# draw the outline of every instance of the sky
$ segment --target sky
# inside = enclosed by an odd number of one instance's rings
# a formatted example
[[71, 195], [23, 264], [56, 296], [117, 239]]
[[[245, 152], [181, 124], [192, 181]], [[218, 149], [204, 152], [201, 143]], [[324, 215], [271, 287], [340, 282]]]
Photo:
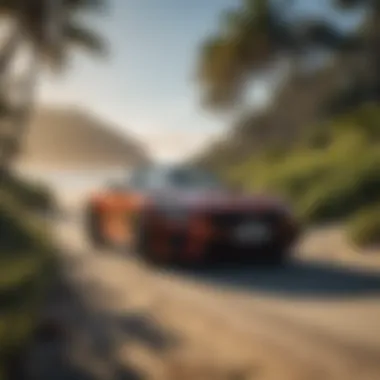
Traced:
[[[177, 159], [191, 153], [228, 127], [228, 121], [202, 109], [200, 105], [200, 92], [194, 81], [198, 49], [203, 39], [217, 29], [220, 14], [223, 10], [236, 6], [240, 1], [232, 0], [110, 0], [110, 10], [100, 18], [92, 20], [94, 27], [103, 33], [110, 44], [108, 59], [98, 59], [82, 54], [74, 54], [64, 75], [57, 77], [45, 73], [41, 84], [40, 95], [42, 103], [79, 106], [110, 122], [118, 129], [143, 139], [155, 157], [161, 159]], [[327, 0], [303, 0], [297, 11], [304, 14], [317, 12], [326, 16], [333, 16], [326, 6]], [[267, 89], [265, 85], [255, 85], [255, 100], [257, 105], [264, 104], [267, 99]]]

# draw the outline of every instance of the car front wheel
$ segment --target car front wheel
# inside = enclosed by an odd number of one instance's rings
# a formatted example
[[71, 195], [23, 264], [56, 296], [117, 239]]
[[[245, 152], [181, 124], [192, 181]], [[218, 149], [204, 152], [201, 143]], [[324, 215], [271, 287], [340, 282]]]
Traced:
[[87, 234], [88, 239], [90, 243], [94, 248], [99, 249], [107, 247], [107, 242], [102, 233], [100, 221], [101, 220], [101, 216], [99, 212], [92, 204], [87, 207], [85, 218], [85, 226]]
[[263, 259], [263, 263], [265, 266], [272, 267], [281, 267], [286, 266], [289, 260], [289, 255], [290, 257], [288, 250], [280, 248], [267, 254]]

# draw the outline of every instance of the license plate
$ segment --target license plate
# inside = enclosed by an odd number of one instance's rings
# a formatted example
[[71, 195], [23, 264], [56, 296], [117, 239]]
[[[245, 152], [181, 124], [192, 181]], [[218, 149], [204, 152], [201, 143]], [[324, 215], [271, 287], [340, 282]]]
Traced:
[[270, 231], [268, 227], [262, 224], [256, 223], [249, 223], [238, 226], [235, 230], [233, 234], [234, 240], [235, 240], [241, 243], [259, 243], [267, 241], [270, 237]]

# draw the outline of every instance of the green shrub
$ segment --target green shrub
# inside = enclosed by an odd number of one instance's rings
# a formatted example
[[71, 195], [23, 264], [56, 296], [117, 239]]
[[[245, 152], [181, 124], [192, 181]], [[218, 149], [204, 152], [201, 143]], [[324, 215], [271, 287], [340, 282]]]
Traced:
[[50, 211], [55, 208], [56, 202], [52, 190], [42, 184], [24, 180], [13, 174], [8, 174], [3, 176], [1, 186], [2, 190], [7, 192], [13, 196], [23, 207], [36, 211]]
[[264, 156], [253, 158], [235, 169], [230, 175], [231, 180], [243, 182], [249, 190], [261, 189], [282, 195], [293, 203], [300, 217], [307, 222], [321, 222], [344, 219], [367, 205], [380, 201], [380, 150], [377, 145], [364, 147], [351, 136], [346, 134], [344, 138], [323, 151], [298, 148], [280, 161], [269, 160], [265, 161]]
[[242, 183], [247, 190], [262, 190], [281, 195], [292, 202], [300, 217], [306, 222], [314, 223], [345, 220], [364, 208], [380, 202], [380, 106], [368, 104], [340, 117], [316, 127], [298, 146], [290, 146], [279, 154], [269, 146], [259, 153], [254, 154], [243, 162], [228, 170], [226, 177], [236, 182]]
[[376, 204], [366, 208], [362, 210], [353, 216], [349, 222], [347, 231], [349, 239], [355, 244], [359, 246], [369, 246], [377, 244], [380, 244], [380, 202]]
[[266, 181], [266, 187], [272, 190], [283, 194], [296, 201], [300, 196], [304, 194], [307, 189], [311, 188], [317, 184], [331, 172], [332, 168], [324, 162], [324, 160], [301, 156], [277, 166], [276, 170], [272, 170], [268, 167], [268, 175]]
[[307, 189], [303, 197], [298, 201], [296, 206], [299, 216], [306, 222], [322, 222], [333, 219], [334, 220], [342, 218], [347, 210], [347, 205], [343, 197], [346, 191], [346, 184], [339, 179], [330, 179], [330, 181], [324, 181], [311, 189]]
[[[380, 179], [379, 164], [376, 160], [370, 161], [367, 156], [363, 159], [357, 158], [356, 166], [349, 162], [344, 166], [333, 171], [316, 185], [311, 188], [305, 190], [304, 196], [297, 202], [300, 215], [307, 221], [316, 222], [323, 222], [329, 220], [338, 220], [348, 217], [363, 207], [371, 204], [380, 200]], [[373, 154], [372, 158], [375, 158]]]
[[12, 193], [12, 195], [0, 190], [0, 255], [4, 255], [9, 251], [14, 252], [37, 251], [44, 252], [51, 244], [50, 235], [50, 231], [45, 221], [40, 219], [22, 204], [21, 205]]
[[23, 347], [30, 338], [36, 325], [38, 314], [51, 279], [55, 274], [55, 267], [53, 251], [54, 247], [50, 236], [48, 227], [44, 221], [36, 216], [27, 209], [12, 195], [2, 189], [0, 193], [0, 304], [1, 311], [0, 320], [0, 368], [3, 368], [8, 354]]

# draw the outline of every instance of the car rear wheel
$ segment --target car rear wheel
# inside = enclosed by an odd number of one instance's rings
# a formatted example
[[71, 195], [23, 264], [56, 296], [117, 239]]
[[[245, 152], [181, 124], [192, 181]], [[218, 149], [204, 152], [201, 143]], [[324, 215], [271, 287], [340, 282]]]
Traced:
[[107, 242], [102, 233], [100, 222], [100, 213], [93, 205], [89, 205], [86, 211], [85, 220], [87, 236], [90, 243], [94, 248], [99, 249], [107, 247]]

